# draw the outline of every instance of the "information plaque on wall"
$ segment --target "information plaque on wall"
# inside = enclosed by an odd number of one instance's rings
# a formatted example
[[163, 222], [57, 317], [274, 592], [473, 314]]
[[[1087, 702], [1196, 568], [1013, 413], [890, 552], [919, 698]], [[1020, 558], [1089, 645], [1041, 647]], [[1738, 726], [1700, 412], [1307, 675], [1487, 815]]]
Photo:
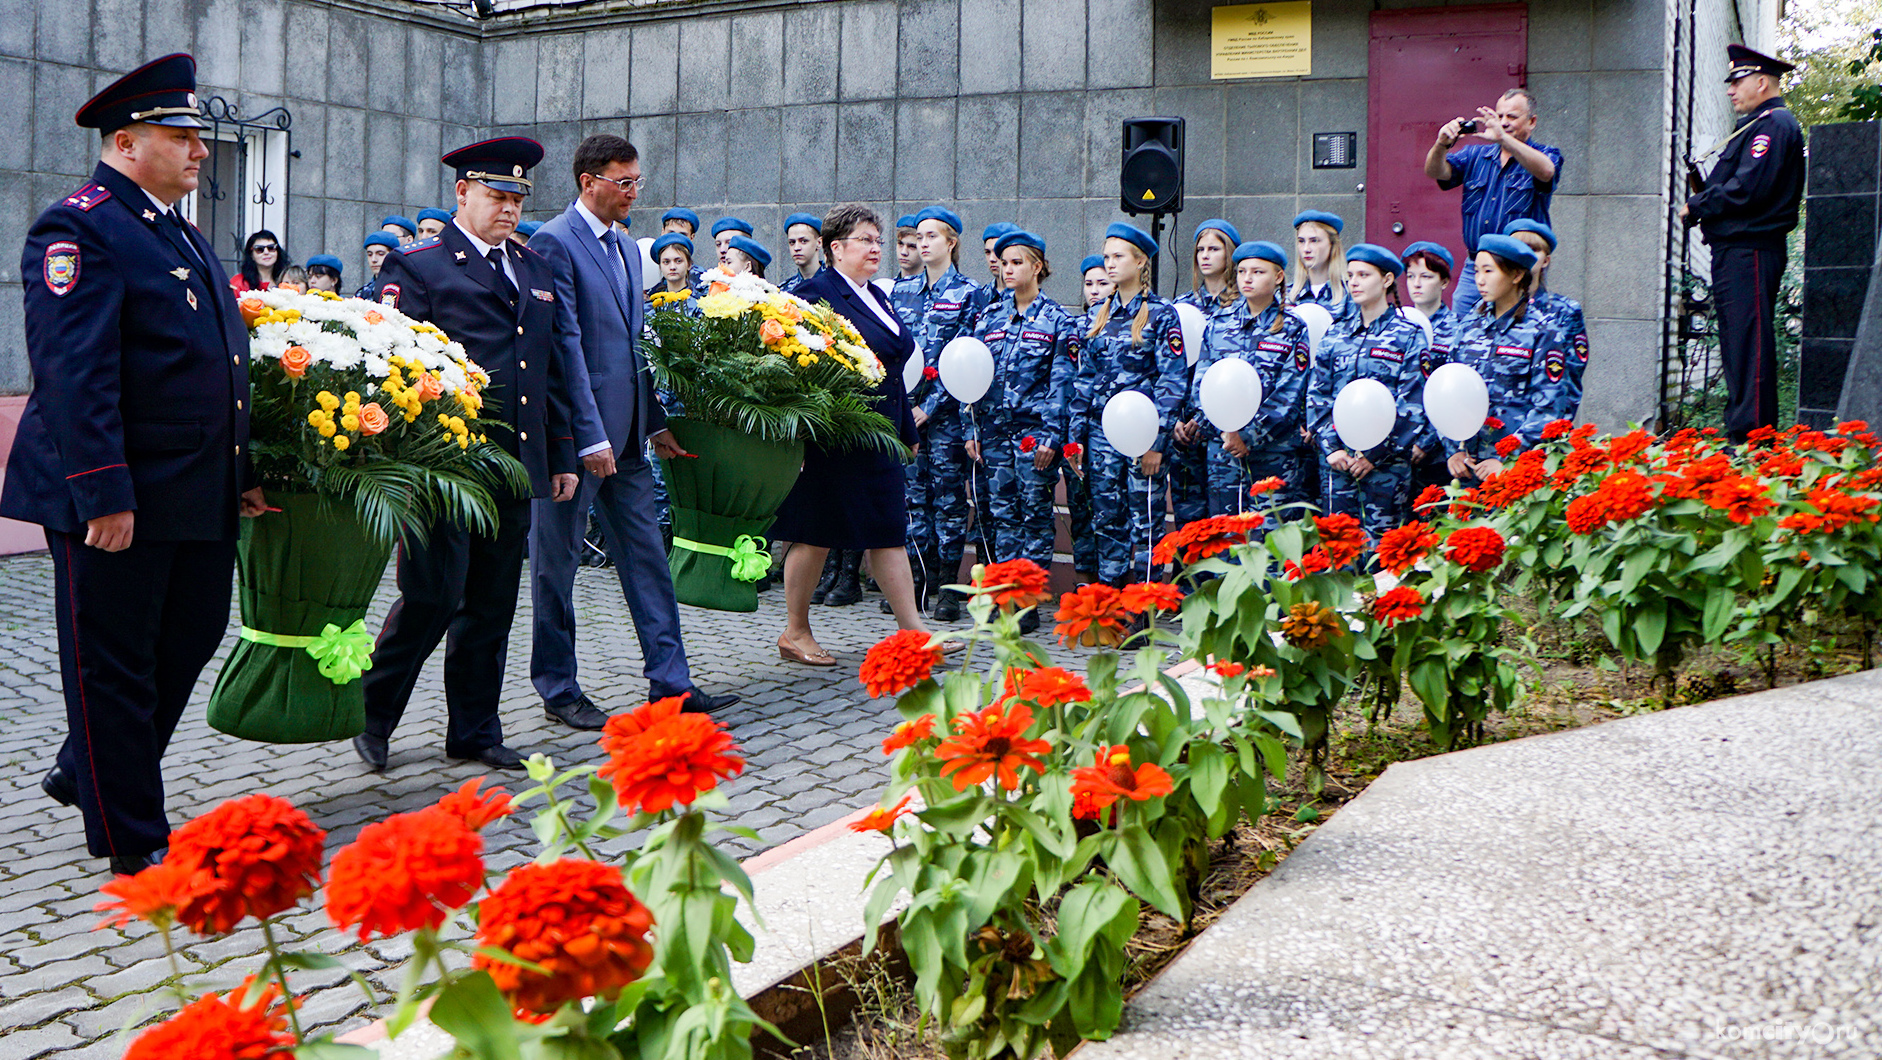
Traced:
[[1212, 33], [1212, 79], [1226, 79], [1307, 75], [1311, 73], [1311, 0], [1288, 0], [1284, 2], [1220, 6], [1213, 8]]

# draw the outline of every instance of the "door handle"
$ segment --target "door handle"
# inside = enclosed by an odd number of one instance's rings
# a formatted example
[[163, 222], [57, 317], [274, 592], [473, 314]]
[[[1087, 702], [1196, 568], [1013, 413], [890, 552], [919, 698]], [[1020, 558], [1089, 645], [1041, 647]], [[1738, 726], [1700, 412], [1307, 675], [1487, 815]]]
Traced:
[[1404, 235], [1404, 223], [1396, 221], [1392, 225], [1392, 230], [1394, 235]]

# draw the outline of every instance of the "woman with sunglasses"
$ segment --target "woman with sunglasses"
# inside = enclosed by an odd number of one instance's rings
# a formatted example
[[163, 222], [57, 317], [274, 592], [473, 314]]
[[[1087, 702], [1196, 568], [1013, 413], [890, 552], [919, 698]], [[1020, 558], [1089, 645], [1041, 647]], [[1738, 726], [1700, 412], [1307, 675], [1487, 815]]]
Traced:
[[230, 281], [230, 286], [236, 294], [269, 289], [277, 283], [282, 273], [291, 263], [273, 232], [263, 229], [252, 233], [245, 242], [240, 270]]

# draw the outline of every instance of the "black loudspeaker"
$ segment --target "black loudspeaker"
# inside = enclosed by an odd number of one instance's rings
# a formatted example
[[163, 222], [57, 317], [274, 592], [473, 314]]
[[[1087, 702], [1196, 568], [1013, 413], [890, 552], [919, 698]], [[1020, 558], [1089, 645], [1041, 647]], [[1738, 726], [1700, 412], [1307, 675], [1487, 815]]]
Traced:
[[1122, 156], [1120, 172], [1120, 204], [1123, 211], [1131, 214], [1180, 212], [1183, 204], [1185, 119], [1181, 117], [1143, 117], [1125, 119], [1122, 124]]

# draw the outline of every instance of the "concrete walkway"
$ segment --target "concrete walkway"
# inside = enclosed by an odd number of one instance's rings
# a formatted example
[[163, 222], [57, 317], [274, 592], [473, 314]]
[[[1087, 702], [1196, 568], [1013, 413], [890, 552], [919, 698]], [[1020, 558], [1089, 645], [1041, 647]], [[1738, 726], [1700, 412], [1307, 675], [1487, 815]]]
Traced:
[[1288, 858], [1127, 1007], [1125, 1029], [1111, 1041], [1085, 1047], [1078, 1060], [1466, 1058], [1870, 1058], [1882, 1056], [1882, 672], [1874, 671], [1393, 766]]

